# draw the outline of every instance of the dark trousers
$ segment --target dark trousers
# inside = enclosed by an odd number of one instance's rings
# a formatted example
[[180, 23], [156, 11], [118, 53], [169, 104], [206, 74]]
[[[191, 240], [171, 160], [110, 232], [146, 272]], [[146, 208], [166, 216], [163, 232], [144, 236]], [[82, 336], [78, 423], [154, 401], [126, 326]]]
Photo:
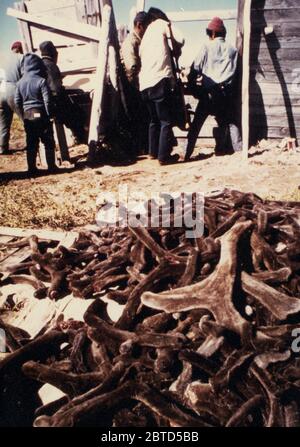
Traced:
[[208, 92], [204, 88], [199, 96], [199, 101], [195, 111], [195, 115], [188, 134], [188, 143], [186, 153], [187, 158], [191, 156], [195, 147], [198, 137], [203, 125], [208, 117], [210, 115], [214, 116], [218, 125], [218, 130], [215, 134], [216, 140], [216, 153], [222, 153], [226, 147], [226, 136], [229, 130], [230, 142], [229, 142], [235, 152], [242, 150], [242, 141], [239, 129], [235, 122], [234, 114], [233, 97], [232, 91], [230, 87], [220, 90], [218, 86], [215, 91]]
[[148, 153], [148, 135], [149, 125], [150, 119], [147, 106], [143, 99], [143, 98], [137, 87], [133, 84], [129, 83], [126, 78], [124, 82], [125, 88], [126, 98], [128, 111], [130, 120], [130, 129], [132, 136], [134, 147], [134, 153], [137, 155], [143, 155]]
[[172, 149], [172, 145], [174, 137], [172, 129], [172, 114], [171, 97], [172, 93], [171, 89], [170, 80], [166, 78], [161, 81], [156, 85], [143, 91], [143, 98], [147, 105], [150, 117], [149, 132], [149, 154], [161, 161], [166, 160], [170, 155]]
[[[24, 112], [24, 125], [26, 133], [27, 151], [27, 156], [28, 170], [32, 171], [36, 169], [36, 158], [39, 146], [40, 141], [45, 145], [46, 160], [48, 165], [48, 169], [52, 169], [55, 168], [55, 142], [53, 132], [53, 127], [51, 122], [47, 116], [39, 110], [32, 110]], [[40, 114], [40, 117], [36, 117], [35, 114]]]
[[84, 114], [80, 107], [72, 101], [65, 90], [63, 90], [60, 95], [54, 96], [54, 115], [58, 122], [64, 125], [71, 130], [73, 135], [76, 139], [78, 144], [87, 143], [87, 136], [86, 132], [84, 128], [85, 120]]

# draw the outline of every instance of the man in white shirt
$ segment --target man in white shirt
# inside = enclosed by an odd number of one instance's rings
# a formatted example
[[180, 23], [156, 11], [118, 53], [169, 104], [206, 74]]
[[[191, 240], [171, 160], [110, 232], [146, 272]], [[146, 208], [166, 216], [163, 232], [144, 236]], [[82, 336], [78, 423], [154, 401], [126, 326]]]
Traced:
[[[175, 83], [175, 79], [171, 51], [169, 44], [170, 34], [170, 23], [168, 17], [161, 11], [155, 8], [151, 8], [148, 12], [150, 24], [145, 33], [140, 46], [141, 68], [139, 78], [140, 88], [143, 98], [147, 105], [151, 119], [149, 127], [149, 150], [150, 156], [154, 159], [158, 158], [160, 164], [168, 164], [178, 161], [178, 156], [171, 156], [174, 137], [172, 129], [172, 89]], [[180, 32], [174, 28], [172, 28], [174, 40], [173, 41], [174, 50], [179, 51], [184, 44], [184, 39]]]
[[194, 149], [198, 136], [205, 121], [209, 115], [213, 115], [216, 119], [218, 126], [215, 130], [214, 135], [216, 139], [216, 155], [223, 155], [226, 143], [226, 134], [228, 129], [229, 131], [232, 147], [235, 152], [241, 151], [242, 145], [242, 141], [239, 130], [235, 122], [234, 109], [234, 96], [233, 85], [236, 77], [238, 54], [237, 49], [225, 40], [226, 36], [226, 29], [223, 22], [219, 17], [214, 17], [207, 27], [207, 34], [210, 40], [202, 46], [192, 66], [190, 78], [190, 82], [196, 81], [197, 77], [201, 83], [196, 96], [200, 99], [195, 112], [195, 116], [189, 131], [186, 155], [186, 162], [190, 157]]

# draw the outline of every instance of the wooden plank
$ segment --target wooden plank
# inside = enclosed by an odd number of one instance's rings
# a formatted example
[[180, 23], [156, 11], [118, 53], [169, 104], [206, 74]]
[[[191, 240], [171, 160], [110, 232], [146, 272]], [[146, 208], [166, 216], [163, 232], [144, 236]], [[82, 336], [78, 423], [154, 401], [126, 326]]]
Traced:
[[[279, 48], [278, 50], [274, 51], [272, 55], [277, 61], [281, 61], [281, 65], [285, 66], [284, 65], [285, 63], [289, 64], [289, 62], [300, 61], [300, 49], [283, 49]], [[274, 63], [271, 57], [269, 50], [266, 49], [261, 52], [258, 56], [256, 55], [257, 51], [252, 48], [251, 51], [251, 57], [250, 59], [251, 65], [257, 65], [257, 61], [261, 64], [272, 64]]]
[[99, 0], [85, 0], [87, 15], [87, 23], [92, 25], [94, 26], [101, 27], [101, 9]]
[[110, 5], [105, 5], [102, 11], [102, 21], [101, 32], [99, 38], [100, 42], [98, 52], [98, 58], [97, 65], [96, 78], [98, 81], [98, 87], [94, 93], [92, 108], [90, 123], [89, 136], [89, 144], [98, 141], [98, 132], [100, 119], [103, 112], [102, 106], [107, 70], [109, 49], [110, 31], [112, 15], [112, 9]]
[[78, 232], [62, 232], [49, 230], [29, 229], [14, 228], [6, 227], [0, 227], [0, 234], [3, 236], [19, 237], [20, 238], [29, 237], [35, 235], [40, 239], [49, 240], [60, 241], [64, 239], [67, 235], [74, 238], [78, 237]]
[[237, 35], [236, 46], [238, 50], [240, 56], [242, 56], [243, 50], [243, 43], [244, 25], [243, 21], [244, 13], [244, 0], [239, 0], [238, 3], [238, 9], [237, 28]]
[[[261, 83], [278, 84], [279, 80], [278, 75], [275, 71], [266, 71], [262, 69], [263, 70], [257, 70], [251, 71], [251, 79], [255, 78], [256, 82]], [[299, 82], [300, 71], [295, 71], [291, 70], [293, 71], [288, 71], [284, 72], [284, 78], [287, 84], [291, 84], [294, 82]]]
[[0, 253], [0, 262], [4, 261], [7, 257], [9, 257], [11, 253], [12, 253], [17, 250], [13, 248], [6, 248], [6, 244], [7, 244], [13, 240], [14, 238], [7, 236], [0, 235], [0, 244], [1, 248]]
[[[260, 54], [271, 51], [270, 49], [275, 51], [280, 48], [283, 49], [300, 49], [300, 35], [292, 37], [291, 36], [281, 37], [274, 35], [270, 38], [265, 38], [264, 36], [260, 37], [256, 37], [251, 40], [251, 44], [252, 50], [259, 48], [260, 50]], [[299, 28], [300, 30], [300, 25]]]
[[55, 126], [56, 134], [60, 150], [61, 157], [61, 161], [70, 161], [70, 157], [69, 152], [68, 145], [65, 132], [64, 125], [59, 122], [55, 119]]
[[[74, 0], [70, 1], [62, 2], [61, 4], [55, 1], [46, 1], [42, 2], [38, 1], [31, 1], [27, 2], [27, 12], [31, 14], [35, 14], [42, 18], [47, 19], [49, 24], [54, 18], [65, 19], [70, 20], [76, 22], [76, 14]], [[31, 27], [34, 48], [38, 49], [41, 42], [48, 40], [52, 40], [55, 46], [58, 47], [64, 45], [75, 45], [79, 43], [76, 39], [51, 33], [44, 30], [41, 30], [34, 27]]]
[[200, 10], [192, 11], [194, 10], [186, 11], [170, 11], [166, 12], [169, 19], [173, 22], [182, 22], [203, 21], [210, 21], [213, 17], [218, 16], [225, 20], [236, 20], [238, 16], [237, 15], [237, 9], [226, 9], [222, 10]]
[[9, 236], [1, 235], [0, 233], [0, 245], [3, 244], [5, 244], [13, 240], [13, 237]]
[[71, 20], [61, 19], [57, 18], [49, 20], [45, 18], [39, 17], [38, 15], [21, 12], [11, 8], [7, 8], [7, 15], [11, 16], [28, 23], [33, 24], [37, 27], [56, 33], [61, 33], [67, 35], [72, 36], [80, 40], [92, 40], [99, 43], [99, 32], [97, 28], [91, 25], [76, 23], [76, 28]]
[[[289, 127], [288, 118], [287, 112], [286, 112], [281, 116], [276, 116], [269, 114], [264, 114], [262, 109], [262, 113], [252, 113], [252, 116], [255, 116], [255, 119], [259, 122], [263, 122], [262, 119], [266, 120], [268, 127], [276, 127], [280, 128], [285, 127]], [[299, 115], [298, 118], [299, 120]]]
[[[30, 27], [27, 22], [23, 22], [18, 20], [18, 25], [23, 42], [24, 47], [23, 49], [25, 54], [34, 51], [34, 47], [33, 42], [32, 35]], [[14, 3], [15, 8], [20, 11], [23, 12], [27, 12], [25, 3], [23, 2], [16, 2], [18, 3]]]
[[243, 67], [242, 90], [242, 127], [243, 149], [243, 157], [245, 162], [248, 158], [249, 142], [250, 131], [249, 130], [249, 100], [250, 78], [250, 69], [249, 65], [250, 61], [250, 53], [251, 31], [251, 0], [245, 0], [243, 20]]
[[0, 258], [0, 269], [2, 264], [3, 263], [9, 258], [15, 254], [21, 249], [19, 248], [13, 248], [15, 249], [10, 249], [4, 256]]
[[[26, 246], [17, 250], [16, 252], [12, 254], [6, 259], [2, 262], [0, 262], [0, 272], [3, 273], [8, 272], [8, 268], [16, 264], [23, 262], [29, 258], [31, 253], [30, 247]], [[2, 276], [1, 280], [5, 279]]]
[[76, 0], [52, 0], [48, 1], [42, 0], [31, 0], [29, 1], [25, 1], [27, 7], [29, 8], [33, 11], [51, 11], [55, 9], [60, 9], [65, 8], [74, 7], [75, 1]]
[[264, 33], [265, 25], [255, 25], [252, 27], [253, 33], [253, 38], [252, 42], [256, 42], [262, 40], [274, 45], [278, 40], [280, 44], [286, 39], [292, 39], [299, 40], [300, 20], [291, 25], [288, 23], [273, 23], [268, 25], [272, 25], [274, 29], [274, 32], [268, 36], [265, 37]]
[[[33, 45], [35, 50], [38, 50], [40, 43], [47, 40], [51, 40], [57, 48], [58, 47], [71, 46], [75, 47], [76, 45], [81, 44], [84, 42], [90, 43], [88, 39], [79, 39], [72, 37], [67, 36], [61, 32], [55, 32], [52, 30], [41, 29], [41, 27], [37, 27], [34, 25], [30, 27], [32, 34]], [[50, 18], [48, 23], [52, 23]]]
[[75, 6], [77, 18], [79, 22], [93, 25], [99, 27], [101, 26], [101, 17], [100, 4], [98, 0], [76, 0]]
[[261, 9], [265, 10], [272, 9], [270, 10], [279, 9], [292, 9], [298, 6], [298, 0], [264, 0], [266, 1], [258, 0], [253, 0], [252, 9], [255, 10], [253, 9], [261, 10]]
[[238, 13], [237, 26], [236, 45], [238, 52], [238, 58], [237, 71], [238, 75], [237, 84], [238, 95], [237, 99], [237, 103], [239, 106], [237, 109], [237, 122], [240, 128], [242, 120], [242, 92], [243, 70], [243, 47], [244, 25], [243, 21], [244, 15], [244, 0], [238, 0]]
[[[283, 95], [293, 97], [300, 97], [300, 89], [295, 84], [291, 83], [284, 83], [284, 85], [281, 85], [280, 82], [276, 83], [260, 82], [259, 84], [259, 88], [262, 94], [272, 94], [273, 96], [274, 97]], [[252, 88], [253, 90], [253, 85]]]
[[145, 9], [145, 2], [146, 4], [145, 0], [137, 0], [136, 9], [137, 12], [144, 11]]
[[60, 69], [63, 74], [68, 73], [73, 73], [85, 71], [91, 72], [95, 71], [97, 58], [93, 54], [92, 48], [90, 44], [85, 44], [83, 43], [80, 45], [64, 48], [58, 48], [59, 56], [58, 64]]
[[[258, 115], [263, 113], [261, 112], [264, 111], [267, 116], [274, 117], [283, 117], [287, 114], [286, 109], [284, 105], [276, 105], [270, 104], [266, 105], [264, 102], [263, 107], [259, 107], [253, 100], [253, 102], [250, 106], [250, 113], [253, 113]], [[300, 104], [293, 107], [293, 115], [298, 118], [300, 122]]]
[[300, 8], [298, 3], [297, 7], [290, 9], [282, 9], [262, 10], [258, 11], [256, 10], [252, 10], [251, 19], [252, 23], [254, 26], [265, 23], [270, 24], [276, 24], [281, 22], [286, 23], [288, 22], [291, 26], [294, 21], [298, 21], [300, 17]]
[[[276, 69], [272, 60], [267, 60], [261, 60], [257, 61], [251, 65], [251, 73], [260, 72], [264, 73], [264, 72], [272, 74], [273, 73], [277, 74], [276, 73]], [[296, 73], [299, 68], [299, 61], [295, 60], [296, 61], [292, 60], [287, 64], [281, 64], [280, 69], [281, 73], [283, 73], [287, 75], [292, 73]]]
[[[273, 127], [269, 126], [267, 129], [267, 138], [272, 138], [281, 139], [289, 137], [291, 137], [290, 131], [289, 127]], [[256, 121], [255, 121], [253, 121], [251, 127], [254, 131], [262, 128], [261, 127]], [[296, 128], [297, 135], [298, 139], [300, 136], [300, 127]]]
[[[101, 27], [101, 13], [100, 4], [98, 0], [76, 0], [75, 6], [76, 8], [76, 12], [77, 18], [79, 22], [86, 23], [97, 27]], [[91, 45], [91, 52], [96, 61], [98, 51], [98, 43], [92, 41]]]
[[[250, 99], [251, 97], [250, 105], [260, 104], [263, 98], [263, 101], [264, 105], [268, 106], [286, 106], [286, 104], [284, 96], [282, 95], [275, 97], [271, 94], [262, 96], [261, 94], [253, 93], [251, 89], [250, 92]], [[291, 97], [290, 102], [292, 106], [299, 106], [300, 104], [300, 97], [295, 98]]]
[[75, 0], [75, 10], [78, 22], [85, 22], [86, 20], [86, 11], [85, 4], [84, 0]]

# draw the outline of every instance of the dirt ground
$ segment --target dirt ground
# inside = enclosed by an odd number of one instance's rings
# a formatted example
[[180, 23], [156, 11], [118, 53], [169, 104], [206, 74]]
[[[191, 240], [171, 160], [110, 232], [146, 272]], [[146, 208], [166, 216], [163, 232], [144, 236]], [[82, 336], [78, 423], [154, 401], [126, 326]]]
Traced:
[[[176, 165], [160, 167], [157, 161], [149, 160], [147, 156], [140, 157], [137, 162], [129, 166], [102, 166], [95, 168], [87, 167], [85, 163], [86, 147], [82, 146], [71, 148], [71, 156], [77, 163], [74, 169], [62, 169], [57, 175], [48, 175], [44, 170], [39, 177], [31, 179], [26, 176], [26, 158], [24, 137], [20, 123], [14, 122], [10, 156], [0, 156], [0, 225], [16, 227], [47, 228], [68, 230], [95, 223], [96, 205], [97, 197], [105, 191], [116, 192], [119, 185], [127, 184], [130, 190], [139, 191], [169, 192], [173, 191], [182, 192], [191, 190], [206, 193], [226, 188], [237, 189], [244, 192], [253, 192], [262, 197], [268, 199], [300, 201], [300, 152], [288, 151], [273, 142], [263, 142], [260, 146], [251, 149], [248, 165], [244, 162], [241, 153], [216, 158], [211, 144], [200, 140], [194, 155], [195, 159], [188, 163], [180, 162]], [[185, 140], [180, 140], [180, 144], [176, 150], [183, 157]]]

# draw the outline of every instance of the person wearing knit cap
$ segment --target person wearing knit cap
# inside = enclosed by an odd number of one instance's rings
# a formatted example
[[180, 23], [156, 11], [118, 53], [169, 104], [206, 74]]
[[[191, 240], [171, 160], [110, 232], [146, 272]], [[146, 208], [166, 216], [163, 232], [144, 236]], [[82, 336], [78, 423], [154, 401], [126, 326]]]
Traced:
[[12, 44], [11, 48], [11, 52], [12, 51], [16, 53], [23, 54], [23, 47], [22, 42], [18, 41], [16, 41]]
[[3, 78], [1, 83], [0, 96], [0, 155], [9, 155], [9, 147], [10, 131], [13, 118], [13, 115], [16, 111], [14, 97], [15, 97], [16, 85], [23, 75], [23, 49], [21, 41], [12, 42], [11, 48], [10, 46], [11, 51], [5, 65], [2, 68], [2, 72]]
[[53, 96], [57, 96], [61, 94], [63, 87], [62, 76], [59, 68], [57, 64], [58, 57], [58, 53], [56, 48], [53, 43], [54, 42], [49, 41], [45, 41], [40, 44], [40, 48], [41, 56], [45, 66], [47, 74], [47, 79], [48, 85]]
[[237, 125], [234, 111], [235, 107], [235, 84], [237, 71], [238, 51], [231, 44], [226, 41], [226, 28], [222, 19], [218, 17], [214, 17], [208, 25], [206, 32], [209, 39], [201, 48], [199, 53], [192, 65], [189, 77], [189, 83], [194, 94], [199, 100], [191, 126], [188, 135], [188, 142], [185, 160], [189, 160], [195, 147], [198, 136], [204, 123], [209, 115], [214, 116], [218, 125], [214, 130], [214, 136], [216, 140], [215, 155], [222, 155], [227, 151], [233, 149], [235, 153], [242, 150], [242, 139]]
[[58, 52], [52, 41], [43, 41], [39, 47], [41, 55], [46, 71], [48, 85], [53, 98], [54, 106], [54, 116], [57, 121], [71, 130], [76, 144], [83, 144], [87, 143], [87, 135], [84, 126], [85, 117], [83, 112], [77, 104], [72, 103], [64, 86], [63, 85], [63, 77], [57, 64], [58, 60]]
[[214, 17], [209, 24], [207, 30], [215, 33], [220, 35], [220, 37], [225, 36], [226, 36], [226, 28], [225, 28], [223, 20], [218, 17]]

